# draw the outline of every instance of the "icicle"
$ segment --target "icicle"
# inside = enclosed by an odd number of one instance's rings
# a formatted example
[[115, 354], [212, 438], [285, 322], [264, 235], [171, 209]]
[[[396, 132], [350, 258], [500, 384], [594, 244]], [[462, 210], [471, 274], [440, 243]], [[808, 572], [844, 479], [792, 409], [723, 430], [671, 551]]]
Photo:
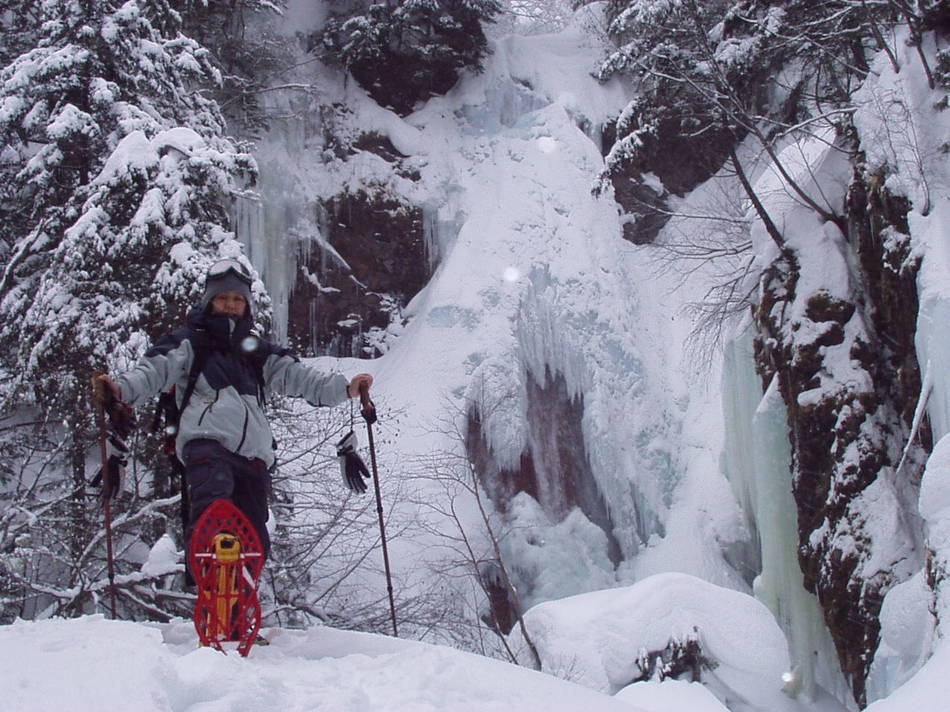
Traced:
[[924, 371], [924, 376], [919, 397], [916, 405], [910, 434], [895, 472], [895, 477], [899, 474], [907, 458], [912, 445], [916, 437], [926, 411], [927, 403], [933, 387], [933, 371], [931, 362], [928, 358]]

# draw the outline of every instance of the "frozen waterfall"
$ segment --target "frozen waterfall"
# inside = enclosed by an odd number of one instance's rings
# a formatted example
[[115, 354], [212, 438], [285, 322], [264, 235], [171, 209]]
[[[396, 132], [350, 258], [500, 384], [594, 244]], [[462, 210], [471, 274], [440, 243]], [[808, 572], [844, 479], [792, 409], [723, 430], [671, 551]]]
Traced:
[[787, 412], [773, 380], [764, 394], [754, 366], [751, 328], [747, 328], [740, 336], [727, 345], [722, 388], [726, 431], [723, 462], [724, 470], [740, 503], [754, 541], [758, 541], [761, 569], [753, 584], [754, 595], [770, 608], [787, 638], [792, 669], [786, 682], [786, 691], [809, 701], [817, 700], [819, 687], [841, 700], [850, 700], [849, 689], [838, 665], [836, 652], [817, 599], [803, 587], [803, 577], [797, 558], [798, 540], [797, 510], [792, 491]]

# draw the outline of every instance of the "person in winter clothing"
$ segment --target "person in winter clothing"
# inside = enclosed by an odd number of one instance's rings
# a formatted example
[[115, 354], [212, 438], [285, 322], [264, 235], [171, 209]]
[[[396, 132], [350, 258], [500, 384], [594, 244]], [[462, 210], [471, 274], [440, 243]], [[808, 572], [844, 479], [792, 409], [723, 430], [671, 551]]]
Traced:
[[[269, 549], [267, 497], [270, 489], [270, 470], [275, 460], [274, 439], [264, 412], [264, 390], [302, 398], [317, 406], [333, 406], [358, 395], [362, 386], [369, 388], [373, 379], [369, 374], [358, 374], [348, 381], [342, 374], [326, 373], [303, 364], [285, 348], [259, 338], [253, 331], [252, 280], [247, 270], [237, 260], [223, 260], [212, 266], [207, 275], [201, 303], [187, 315], [186, 325], [160, 338], [130, 371], [114, 379], [107, 375], [96, 376], [93, 384], [100, 398], [108, 388], [115, 398], [136, 407], [173, 388], [179, 407], [187, 396], [180, 418], [175, 443], [178, 458], [183, 463], [189, 505], [185, 535], [187, 543], [202, 512], [217, 498], [231, 499], [258, 531], [266, 556]], [[192, 376], [196, 354], [199, 358], [200, 372]]]

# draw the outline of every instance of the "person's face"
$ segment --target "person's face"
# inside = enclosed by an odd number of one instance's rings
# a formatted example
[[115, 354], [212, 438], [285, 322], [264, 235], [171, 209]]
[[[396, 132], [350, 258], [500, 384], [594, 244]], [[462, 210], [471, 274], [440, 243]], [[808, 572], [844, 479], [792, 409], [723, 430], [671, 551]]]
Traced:
[[227, 291], [218, 294], [212, 298], [212, 313], [216, 315], [222, 315], [237, 319], [243, 317], [247, 304], [245, 298], [239, 293], [231, 291]]

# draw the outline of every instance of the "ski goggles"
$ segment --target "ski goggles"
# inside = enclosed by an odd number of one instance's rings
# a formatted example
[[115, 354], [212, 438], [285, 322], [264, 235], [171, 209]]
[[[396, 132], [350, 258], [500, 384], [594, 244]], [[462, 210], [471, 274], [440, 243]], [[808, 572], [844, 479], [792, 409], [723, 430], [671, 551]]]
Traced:
[[210, 267], [207, 273], [206, 282], [213, 280], [220, 279], [231, 274], [250, 287], [253, 281], [245, 267], [239, 261], [232, 259], [225, 259], [217, 262]]

